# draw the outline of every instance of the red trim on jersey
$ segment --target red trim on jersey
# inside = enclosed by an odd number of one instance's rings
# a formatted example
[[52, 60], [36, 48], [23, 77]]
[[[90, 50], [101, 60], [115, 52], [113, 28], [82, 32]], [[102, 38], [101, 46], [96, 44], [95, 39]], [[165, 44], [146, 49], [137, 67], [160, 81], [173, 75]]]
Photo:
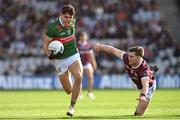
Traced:
[[75, 39], [75, 35], [74, 34], [68, 37], [62, 38], [58, 37], [54, 37], [53, 40], [57, 40], [64, 44], [65, 43], [69, 42]]

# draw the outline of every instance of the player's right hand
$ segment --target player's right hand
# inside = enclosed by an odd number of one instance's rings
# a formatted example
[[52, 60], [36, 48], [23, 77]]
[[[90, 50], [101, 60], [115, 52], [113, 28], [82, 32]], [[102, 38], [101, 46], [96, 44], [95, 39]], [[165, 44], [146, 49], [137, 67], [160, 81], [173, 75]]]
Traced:
[[95, 47], [96, 51], [98, 51], [99, 53], [100, 49], [100, 45], [101, 47], [100, 43], [96, 43]]
[[57, 59], [56, 58], [56, 56], [52, 53], [47, 57], [51, 60]]

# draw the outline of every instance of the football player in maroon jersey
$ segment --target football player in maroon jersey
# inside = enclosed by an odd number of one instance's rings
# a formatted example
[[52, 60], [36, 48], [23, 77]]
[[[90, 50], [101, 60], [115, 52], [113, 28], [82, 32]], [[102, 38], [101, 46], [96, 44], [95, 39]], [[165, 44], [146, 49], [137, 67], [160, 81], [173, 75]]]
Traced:
[[102, 51], [107, 53], [112, 54], [122, 59], [124, 63], [126, 71], [130, 77], [132, 81], [136, 84], [137, 88], [140, 90], [140, 94], [138, 99], [139, 101], [135, 112], [134, 115], [142, 116], [147, 108], [150, 102], [152, 96], [156, 88], [156, 82], [155, 77], [152, 73], [157, 71], [153, 68], [158, 68], [153, 66], [151, 70], [149, 66], [148, 66], [146, 62], [143, 58], [144, 54], [144, 50], [143, 47], [137, 46], [136, 46], [129, 48], [128, 52], [123, 51], [111, 46], [98, 43], [97, 43], [95, 47], [97, 51]]
[[[95, 97], [92, 91], [93, 91], [94, 75], [94, 71], [97, 67], [95, 56], [93, 51], [93, 47], [91, 42], [87, 39], [90, 39], [88, 38], [88, 34], [85, 32], [81, 32], [80, 35], [77, 45], [79, 50], [81, 59], [83, 66], [83, 73], [87, 76], [88, 80], [88, 91], [87, 95], [90, 99], [94, 99]], [[79, 97], [81, 99], [83, 99], [83, 94], [81, 93]]]

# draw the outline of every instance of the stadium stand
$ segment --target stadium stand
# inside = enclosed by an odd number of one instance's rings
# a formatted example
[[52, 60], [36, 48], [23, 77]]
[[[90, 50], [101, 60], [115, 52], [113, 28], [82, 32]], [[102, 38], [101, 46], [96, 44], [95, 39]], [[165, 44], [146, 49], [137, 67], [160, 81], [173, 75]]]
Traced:
[[[142, 45], [145, 49], [145, 59], [153, 65], [157, 65], [161, 68], [158, 74], [180, 74], [180, 44], [174, 39], [172, 37], [169, 31], [168, 26], [162, 17], [159, 10], [159, 6], [155, 0], [84, 0], [74, 0], [70, 1], [75, 7], [77, 11], [77, 17], [78, 25], [77, 34], [81, 31], [87, 31], [91, 37], [92, 40], [96, 42], [106, 42], [124, 50], [133, 45]], [[4, 66], [0, 70], [0, 75], [13, 75], [17, 74], [24, 75], [49, 75], [54, 74], [54, 68], [50, 60], [48, 60], [42, 50], [42, 35], [48, 23], [50, 23], [55, 20], [59, 13], [59, 11], [63, 4], [63, 0], [13, 0], [1, 0], [0, 3], [0, 48], [1, 46], [0, 55], [0, 66]], [[119, 74], [125, 72], [122, 62], [116, 58], [105, 54], [102, 55], [96, 54], [98, 65], [98, 69], [96, 72], [99, 74]]]

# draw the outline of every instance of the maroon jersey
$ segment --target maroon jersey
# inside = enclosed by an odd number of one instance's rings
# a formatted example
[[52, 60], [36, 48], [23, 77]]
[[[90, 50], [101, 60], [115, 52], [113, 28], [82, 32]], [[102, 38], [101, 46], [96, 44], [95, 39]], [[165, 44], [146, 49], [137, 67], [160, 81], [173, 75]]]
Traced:
[[129, 65], [128, 54], [126, 53], [123, 54], [123, 59], [125, 66], [126, 71], [130, 77], [131, 79], [136, 85], [138, 89], [142, 89], [142, 87], [141, 78], [145, 77], [149, 77], [150, 81], [149, 79], [149, 83], [150, 87], [153, 83], [155, 79], [155, 77], [147, 64], [145, 60], [143, 60], [141, 64], [136, 68], [133, 68], [132, 65]]
[[83, 42], [79, 40], [77, 44], [80, 54], [81, 60], [83, 65], [85, 65], [89, 63], [91, 63], [92, 59], [91, 58], [91, 54], [92, 50], [91, 52], [92, 48], [92, 44], [91, 43], [87, 41]]

